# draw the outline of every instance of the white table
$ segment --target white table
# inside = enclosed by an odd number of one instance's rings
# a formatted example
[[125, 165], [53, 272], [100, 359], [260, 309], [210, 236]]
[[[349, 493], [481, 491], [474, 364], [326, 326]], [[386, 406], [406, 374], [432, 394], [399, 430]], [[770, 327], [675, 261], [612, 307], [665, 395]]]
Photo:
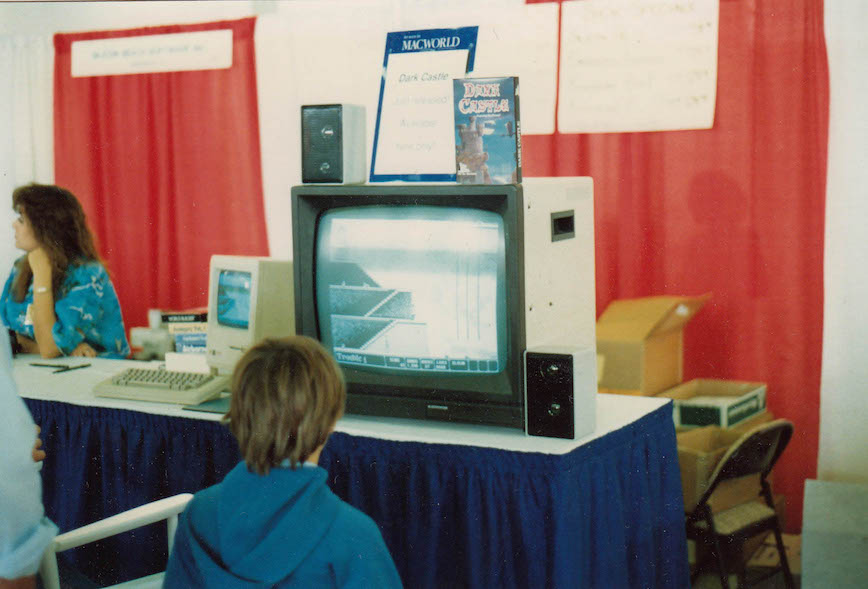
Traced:
[[[407, 587], [489, 587], [496, 586], [583, 587], [686, 587], [688, 573], [680, 480], [670, 399], [598, 394], [595, 434], [573, 441], [526, 436], [522, 431], [497, 427], [352, 416], [341, 419], [320, 460], [334, 492], [372, 517], [378, 524]], [[173, 405], [94, 397], [92, 386], [136, 361], [61, 359], [56, 363], [91, 363], [90, 367], [58, 373], [30, 365], [38, 358], [23, 356], [14, 360], [14, 376], [43, 433], [48, 457], [43, 468], [46, 510], [64, 531], [143, 503], [181, 492], [194, 492], [219, 481], [238, 461], [237, 445], [216, 414], [189, 411]], [[164, 565], [158, 548], [165, 543], [156, 530], [151, 537], [136, 537], [134, 547], [122, 540], [109, 554], [120, 570], [99, 580], [105, 583], [148, 574]], [[104, 569], [107, 565], [90, 552], [73, 555], [77, 567]]]
[[[346, 415], [338, 422], [336, 430], [354, 435], [398, 441], [465, 445], [501, 449], [522, 452], [539, 452], [553, 454], [565, 454], [590, 441], [596, 439], [637, 420], [669, 402], [664, 398], [601, 394], [597, 396], [595, 433], [577, 440], [567, 440], [528, 436], [523, 431], [511, 428], [392, 418]], [[220, 414], [185, 410], [182, 405], [97, 397], [92, 393], [95, 384], [128, 367], [158, 367], [162, 363], [155, 361], [145, 363], [129, 360], [67, 358], [48, 362], [73, 366], [90, 362], [90, 367], [55, 374], [51, 368], [31, 366], [32, 362], [46, 362], [38, 357], [24, 355], [14, 359], [14, 375], [23, 398], [56, 401], [91, 407], [122, 409], [160, 415], [217, 421], [221, 418]]]

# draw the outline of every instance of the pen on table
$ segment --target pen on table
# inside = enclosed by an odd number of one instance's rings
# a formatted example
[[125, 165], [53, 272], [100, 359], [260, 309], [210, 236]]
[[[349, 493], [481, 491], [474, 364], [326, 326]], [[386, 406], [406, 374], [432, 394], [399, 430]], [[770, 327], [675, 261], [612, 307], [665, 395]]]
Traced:
[[54, 371], [54, 373], [63, 372], [84, 368], [91, 366], [91, 364], [89, 363], [83, 363], [85, 364], [81, 364], [73, 366], [67, 366]]
[[55, 373], [68, 371], [91, 366], [90, 362], [74, 366], [62, 364], [32, 362], [31, 362], [30, 365], [37, 367], [43, 367], [56, 368]]

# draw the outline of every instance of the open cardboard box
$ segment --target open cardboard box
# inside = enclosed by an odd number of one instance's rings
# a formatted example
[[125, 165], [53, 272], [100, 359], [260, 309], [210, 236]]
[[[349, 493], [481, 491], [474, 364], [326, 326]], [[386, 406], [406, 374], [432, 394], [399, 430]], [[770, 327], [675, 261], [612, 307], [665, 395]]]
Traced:
[[[780, 565], [780, 560], [775, 539], [773, 534], [768, 533], [760, 544], [752, 552], [747, 564], [752, 567], [776, 567]], [[794, 534], [782, 534], [782, 539], [790, 570], [795, 575], [801, 575], [801, 545], [802, 536]]]
[[[685, 509], [689, 510], [693, 508], [707, 488], [710, 476], [730, 445], [752, 428], [772, 420], [773, 416], [770, 412], [766, 411], [748, 420], [737, 427], [726, 429], [715, 426], [708, 426], [677, 433], [677, 447]], [[719, 512], [744, 502], [757, 498], [759, 489], [758, 480], [759, 474], [726, 481], [719, 484], [709, 501], [713, 512]]]
[[658, 296], [617, 300], [610, 303], [597, 322], [596, 328], [598, 353], [604, 356], [606, 370], [600, 382], [600, 388], [606, 392], [645, 395], [653, 395], [683, 381], [683, 328], [710, 298], [710, 293], [698, 297], [680, 296]]
[[724, 428], [730, 428], [741, 424], [765, 410], [766, 404], [766, 384], [761, 382], [752, 382], [716, 379], [694, 379], [662, 392], [656, 396], [667, 397], [674, 399], [673, 416], [677, 428], [715, 425]]

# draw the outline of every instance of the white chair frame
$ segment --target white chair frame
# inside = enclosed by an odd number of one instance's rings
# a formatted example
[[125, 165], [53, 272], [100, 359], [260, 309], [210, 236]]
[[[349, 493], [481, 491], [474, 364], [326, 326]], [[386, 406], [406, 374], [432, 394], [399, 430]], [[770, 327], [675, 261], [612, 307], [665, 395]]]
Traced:
[[[40, 567], [39, 573], [45, 589], [61, 589], [57, 561], [57, 553], [74, 548], [163, 520], [167, 521], [168, 548], [171, 552], [179, 515], [192, 498], [193, 494], [185, 493], [155, 501], [120, 513], [56, 536], [44, 555]], [[163, 572], [112, 586], [117, 589], [123, 588], [153, 586], [161, 587]]]

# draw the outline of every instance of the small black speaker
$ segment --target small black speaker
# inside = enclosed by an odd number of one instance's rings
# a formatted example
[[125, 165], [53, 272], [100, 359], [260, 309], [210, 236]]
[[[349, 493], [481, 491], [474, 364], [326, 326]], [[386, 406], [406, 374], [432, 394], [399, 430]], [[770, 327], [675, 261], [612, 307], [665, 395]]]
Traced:
[[356, 105], [340, 104], [306, 105], [301, 107], [302, 151], [302, 183], [362, 183], [365, 179], [365, 130], [364, 107]]
[[593, 432], [596, 424], [596, 356], [592, 350], [577, 351], [560, 349], [528, 350], [525, 354], [525, 401], [526, 431], [528, 435], [568, 439], [578, 439]]

